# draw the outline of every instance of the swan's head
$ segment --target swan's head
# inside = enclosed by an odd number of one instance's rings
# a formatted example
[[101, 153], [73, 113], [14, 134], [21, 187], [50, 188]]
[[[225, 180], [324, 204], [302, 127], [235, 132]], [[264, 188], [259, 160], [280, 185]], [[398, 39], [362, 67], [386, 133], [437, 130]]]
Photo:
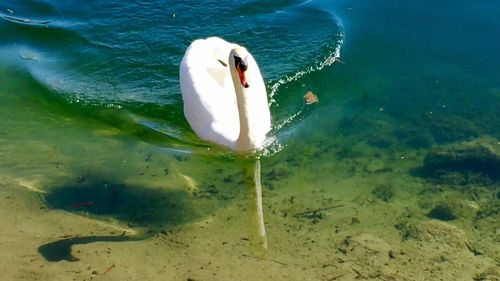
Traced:
[[230, 65], [231, 63], [230, 67], [234, 69], [238, 74], [239, 79], [241, 84], [244, 88], [249, 88], [250, 86], [247, 81], [246, 72], [247, 71], [249, 66], [248, 61], [249, 52], [244, 48], [242, 47], [237, 47], [233, 49], [232, 50], [229, 59]]

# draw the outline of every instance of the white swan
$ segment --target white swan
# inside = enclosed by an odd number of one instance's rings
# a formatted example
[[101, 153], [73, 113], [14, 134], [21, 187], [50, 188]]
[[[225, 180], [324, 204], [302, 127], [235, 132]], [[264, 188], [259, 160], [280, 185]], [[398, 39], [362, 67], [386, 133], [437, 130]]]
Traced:
[[227, 147], [233, 150], [244, 152], [262, 149], [267, 135], [271, 128], [271, 121], [265, 85], [256, 61], [253, 57], [245, 48], [216, 37], [194, 40], [186, 51], [180, 66], [180, 84], [184, 106], [184, 114], [190, 125], [199, 138]]

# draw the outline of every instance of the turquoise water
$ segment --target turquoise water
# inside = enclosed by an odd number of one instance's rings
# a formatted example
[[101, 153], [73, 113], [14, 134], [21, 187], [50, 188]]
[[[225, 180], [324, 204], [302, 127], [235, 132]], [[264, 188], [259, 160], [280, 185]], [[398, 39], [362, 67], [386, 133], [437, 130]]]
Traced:
[[[322, 223], [354, 225], [358, 215], [364, 229], [372, 228], [381, 237], [394, 230], [395, 220], [404, 210], [418, 221], [425, 221], [437, 201], [473, 200], [483, 207], [486, 200], [492, 209], [476, 211], [476, 216], [460, 213], [458, 205], [450, 207], [458, 218], [453, 222], [468, 233], [495, 241], [495, 224], [498, 220], [499, 176], [498, 159], [486, 163], [491, 169], [477, 169], [473, 160], [441, 165], [441, 169], [468, 180], [477, 174], [482, 180], [449, 181], [426, 170], [424, 160], [432, 150], [487, 138], [497, 152], [500, 135], [500, 36], [500, 3], [496, 1], [291, 1], [113, 1], [3, 1], [0, 6], [0, 176], [45, 193], [42, 197], [49, 210], [63, 210], [83, 216], [104, 220], [111, 218], [130, 227], [150, 229], [150, 234], [182, 227], [211, 216], [245, 198], [240, 165], [232, 153], [200, 141], [191, 131], [183, 115], [177, 68], [191, 40], [212, 36], [219, 36], [247, 47], [259, 64], [268, 88], [273, 125], [272, 135], [278, 140], [261, 157], [265, 207], [270, 248], [287, 233], [294, 237], [280, 220], [293, 212], [300, 217], [304, 210], [322, 209], [300, 222], [324, 235], [332, 230], [320, 227]], [[341, 221], [327, 211], [337, 199], [347, 204], [359, 204], [360, 195], [384, 202], [372, 207], [394, 209], [392, 214], [378, 214], [379, 221], [370, 219], [370, 207], [362, 204], [346, 212]], [[319, 97], [319, 103], [306, 106], [302, 98], [309, 89]], [[482, 251], [498, 262], [500, 250]], [[476, 221], [478, 214], [486, 214], [485, 223]], [[191, 179], [197, 184], [195, 190], [189, 190]], [[90, 206], [74, 207], [83, 202], [93, 202]]]

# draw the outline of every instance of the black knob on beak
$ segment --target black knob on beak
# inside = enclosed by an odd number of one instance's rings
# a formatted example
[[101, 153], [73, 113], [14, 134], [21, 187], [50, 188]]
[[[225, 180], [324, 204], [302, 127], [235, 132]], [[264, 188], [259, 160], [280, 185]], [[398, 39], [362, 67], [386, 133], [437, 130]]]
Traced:
[[248, 69], [248, 65], [247, 58], [243, 59], [241, 57], [235, 56], [234, 55], [235, 63], [235, 68], [242, 72], [244, 72]]

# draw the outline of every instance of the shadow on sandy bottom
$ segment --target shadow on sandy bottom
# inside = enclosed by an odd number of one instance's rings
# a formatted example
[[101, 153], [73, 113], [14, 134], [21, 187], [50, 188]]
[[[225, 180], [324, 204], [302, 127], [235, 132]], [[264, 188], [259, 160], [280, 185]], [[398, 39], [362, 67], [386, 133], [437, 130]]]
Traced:
[[77, 244], [86, 244], [96, 242], [115, 242], [145, 239], [161, 229], [168, 228], [194, 219], [198, 216], [186, 192], [179, 190], [169, 190], [158, 188], [148, 188], [132, 186], [97, 179], [93, 180], [87, 180], [57, 187], [51, 188], [44, 198], [48, 209], [60, 209], [84, 216], [98, 218], [111, 218], [132, 227], [145, 227], [149, 229], [148, 234], [142, 237], [136, 236], [125, 236], [125, 233], [114, 236], [88, 236], [67, 238], [41, 245], [38, 249], [39, 253], [47, 260], [52, 262], [64, 260], [73, 261], [77, 260], [71, 254], [71, 246]]
[[114, 242], [135, 241], [145, 239], [140, 237], [114, 236], [87, 236], [83, 237], [75, 237], [64, 239], [59, 240], [45, 244], [41, 245], [38, 249], [39, 253], [49, 262], [56, 262], [64, 260], [71, 261], [77, 261], [79, 260], [71, 255], [71, 246], [78, 244], [87, 244], [97, 242]]

